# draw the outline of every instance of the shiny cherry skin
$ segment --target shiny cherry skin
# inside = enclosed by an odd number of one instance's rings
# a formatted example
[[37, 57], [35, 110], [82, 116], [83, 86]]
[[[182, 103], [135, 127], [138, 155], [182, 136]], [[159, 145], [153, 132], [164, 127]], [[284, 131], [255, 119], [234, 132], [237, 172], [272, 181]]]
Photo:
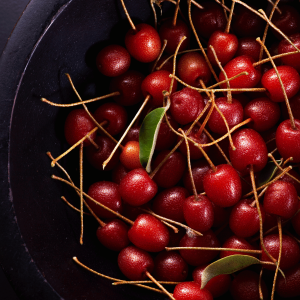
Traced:
[[104, 75], [110, 77], [115, 77], [120, 75], [124, 73], [129, 69], [131, 61], [131, 57], [127, 50], [123, 47], [119, 45], [114, 45], [114, 44], [106, 47], [101, 50], [98, 54], [96, 58], [96, 64], [99, 71]]
[[[297, 71], [293, 67], [289, 66], [278, 66], [277, 69], [281, 79], [286, 92], [287, 97], [290, 98], [297, 94], [300, 88], [300, 77]], [[270, 99], [275, 102], [281, 102], [285, 101], [284, 94], [281, 87], [280, 82], [277, 76], [275, 69], [271, 69], [262, 76], [261, 81], [262, 86], [267, 90], [267, 94]]]
[[240, 178], [236, 170], [231, 166], [227, 164], [222, 164], [217, 166], [216, 165], [216, 170], [211, 170], [206, 173], [203, 180], [204, 191], [205, 191], [208, 198], [217, 205], [224, 207], [228, 207], [232, 206], [237, 203], [240, 199], [242, 194], [242, 187]]
[[253, 165], [254, 171], [255, 173], [263, 169], [267, 163], [268, 159], [268, 154], [266, 145], [263, 139], [255, 130], [251, 129], [241, 129], [233, 134], [232, 138], [234, 146], [236, 147], [236, 151], [229, 147], [229, 155], [233, 166], [237, 171], [247, 173], [249, 174], [250, 166]]
[[107, 248], [114, 251], [120, 251], [129, 245], [130, 242], [128, 236], [128, 231], [129, 227], [122, 221], [118, 219], [113, 219], [104, 226], [97, 229], [96, 234], [99, 241]]
[[148, 214], [140, 214], [134, 222], [134, 223], [128, 232], [128, 237], [131, 242], [136, 246], [141, 249], [151, 252], [159, 252], [163, 250], [168, 245], [169, 241], [169, 232], [167, 228], [160, 220], [153, 216]]
[[144, 63], [148, 63], [154, 61], [159, 55], [161, 48], [161, 41], [158, 33], [152, 26], [142, 23], [135, 26], [137, 30], [130, 29], [127, 33], [125, 37], [125, 44], [128, 51], [132, 57], [139, 61]]
[[133, 280], [145, 280], [147, 277], [146, 272], [152, 273], [154, 268], [154, 262], [150, 254], [147, 252], [134, 246], [128, 246], [121, 251], [118, 256], [118, 265], [121, 271], [128, 279]]
[[139, 157], [139, 152], [140, 148], [139, 146], [139, 142], [135, 141], [130, 141], [126, 143], [120, 155], [120, 160], [123, 165], [128, 169], [131, 170], [139, 168], [142, 168]]
[[255, 60], [253, 61], [257, 61], [259, 60], [260, 50], [261, 46], [260, 46], [259, 42], [256, 41], [256, 37], [244, 37], [246, 38], [242, 38], [238, 39], [238, 47], [235, 55], [237, 56], [246, 55], [251, 57]]
[[[64, 129], [65, 138], [70, 145], [73, 145], [80, 140], [96, 127], [96, 126], [92, 120], [84, 109], [75, 109], [70, 112], [67, 117], [65, 122]], [[84, 146], [87, 146], [91, 144], [89, 140], [85, 139], [83, 143]], [[96, 136], [96, 132], [95, 132], [89, 136], [94, 140]]]
[[291, 126], [290, 120], [286, 120], [281, 123], [278, 127], [276, 131], [276, 145], [281, 156], [285, 159], [290, 158], [288, 157], [293, 157], [293, 162], [295, 163], [299, 163], [300, 161], [300, 120], [296, 119], [295, 120], [295, 124], [296, 128], [294, 130]]
[[213, 300], [213, 297], [211, 293], [206, 289], [201, 289], [201, 287], [198, 283], [194, 282], [190, 282], [186, 281], [187, 282], [183, 282], [176, 285], [174, 290], [173, 295], [176, 300]]
[[144, 169], [140, 168], [132, 170], [126, 174], [120, 182], [119, 191], [122, 198], [125, 202], [133, 206], [139, 206], [145, 204], [153, 198], [157, 192], [157, 187], [156, 183], [152, 180]]

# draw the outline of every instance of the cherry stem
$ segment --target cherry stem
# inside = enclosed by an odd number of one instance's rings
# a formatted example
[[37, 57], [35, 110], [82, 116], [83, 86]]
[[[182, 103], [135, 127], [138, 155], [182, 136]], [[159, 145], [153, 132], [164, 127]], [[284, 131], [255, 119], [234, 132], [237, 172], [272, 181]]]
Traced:
[[282, 91], [284, 95], [285, 101], [287, 108], [291, 124], [292, 129], [296, 130], [296, 127], [294, 119], [292, 112], [287, 95], [282, 80], [280, 76], [277, 68], [266, 46], [261, 42], [260, 38], [255, 39], [259, 42], [264, 49], [270, 60], [279, 80]]
[[151, 97], [152, 96], [148, 95], [147, 96], [144, 101], [140, 108], [125, 131], [115, 147], [108, 158], [104, 161], [103, 165], [103, 169], [104, 169], [111, 159], [118, 148], [132, 126], [137, 118], [139, 116], [143, 109], [146, 105]]
[[[157, 15], [154, 5], [154, 3], [157, 3], [153, 1], [150, 1], [150, 4], [153, 12], [154, 20], [155, 28], [157, 31]], [[153, 70], [152, 71], [153, 73]]]
[[[80, 213], [80, 209], [79, 209], [74, 206], [63, 196], [61, 196], [61, 199], [70, 207], [74, 210]], [[83, 214], [90, 216], [92, 216], [92, 215], [86, 212], [83, 212]]]
[[262, 286], [261, 282], [262, 282], [263, 266], [260, 271], [259, 278], [259, 294], [260, 300], [263, 300]]
[[[270, 15], [268, 19], [271, 21], [272, 18], [276, 8], [278, 9], [278, 7], [277, 6], [280, 0], [277, 0], [275, 4], [271, 1], [272, 5], [273, 5]], [[267, 23], [265, 27], [265, 28], [262, 40], [263, 44], [265, 44], [265, 42], [267, 35], [268, 27], [269, 29], [269, 24]], [[259, 57], [259, 62], [262, 58], [263, 54], [263, 48], [261, 45]], [[271, 2], [269, 0], [267, 1]]]
[[120, 92], [117, 91], [103, 96], [91, 99], [82, 101], [81, 102], [77, 102], [69, 104], [60, 104], [52, 102], [44, 98], [41, 98], [41, 101], [49, 104], [53, 106], [60, 107], [71, 107], [80, 105], [85, 104], [86, 104], [100, 100], [106, 99], [107, 98], [116, 96], [120, 95]]
[[[279, 54], [272, 56], [272, 58], [273, 60], [279, 58], [280, 58], [291, 55], [299, 53], [298, 51], [291, 51], [293, 52], [288, 52], [280, 54]], [[264, 58], [266, 59], [260, 60], [257, 62], [253, 63], [254, 68], [255, 67], [262, 64], [270, 61], [272, 59], [268, 58]]]
[[135, 32], [136, 30], [136, 28], [132, 20], [131, 19], [126, 7], [123, 0], [120, 0], [124, 10], [126, 16], [130, 24], [130, 25]]
[[215, 2], [222, 6], [224, 9], [225, 10], [229, 12], [231, 11], [223, 2], [223, 0], [222, 1], [221, 3], [219, 0], [215, 0]]
[[271, 300], [275, 299], [274, 298], [275, 289], [276, 281], [278, 273], [280, 263], [282, 254], [282, 231], [281, 220], [280, 216], [277, 216], [277, 220], [279, 236], [279, 253], [276, 268], [274, 276], [273, 284], [272, 289]]
[[224, 83], [228, 83], [227, 82], [237, 78], [243, 75], [249, 75], [249, 73], [245, 71], [242, 72], [228, 79], [226, 79], [215, 84], [209, 87], [207, 87], [207, 89], [211, 89]]
[[95, 147], [98, 151], [99, 147], [93, 139], [89, 136], [87, 138], [94, 147]]
[[157, 285], [170, 299], [175, 300], [176, 300], [171, 293], [166, 290], [151, 274], [147, 271], [145, 273], [147, 277]]
[[205, 250], [224, 251], [239, 252], [243, 253], [260, 254], [262, 253], [262, 250], [257, 250], [243, 249], [231, 248], [213, 247], [165, 247], [166, 252], [167, 251], [180, 250]]
[[212, 73], [214, 77], [217, 82], [219, 81], [218, 77], [215, 72], [211, 64], [203, 47], [201, 43], [195, 28], [193, 24], [192, 18], [191, 15], [191, 0], [188, 0], [188, 9], [189, 21], [196, 39], [200, 49], [208, 65], [210, 70]]
[[189, 144], [187, 138], [187, 137], [184, 132], [180, 127], [178, 130], [179, 131], [180, 131], [184, 137], [186, 145], [187, 151], [187, 157], [188, 169], [190, 178], [192, 185], [192, 187], [195, 199], [197, 200], [195, 201], [199, 201], [197, 190], [195, 185], [193, 176], [192, 171], [190, 157], [190, 153]]
[[192, 231], [195, 235], [202, 236], [203, 236], [203, 234], [193, 229], [186, 225], [179, 222], [175, 221], [174, 220], [163, 217], [155, 213], [149, 209], [145, 209], [141, 208], [139, 209], [148, 213], [161, 220], [163, 220], [169, 223], [171, 223], [183, 228], [187, 230], [188, 231]]
[[154, 72], [155, 69], [159, 60], [161, 57], [166, 47], [168, 41], [165, 39], [163, 43], [162, 48], [161, 47], [160, 53], [155, 62], [151, 71], [152, 72]]
[[[135, 285], [136, 284], [141, 284], [154, 283], [154, 282], [150, 280], [151, 281], [147, 280], [143, 280], [139, 281], [120, 281], [112, 283], [112, 285], [116, 285], [131, 284]], [[180, 283], [180, 282], [163, 281], [158, 281], [159, 283], [169, 285], [176, 285]]]
[[274, 9], [276, 9], [279, 14], [282, 14], [282, 12], [277, 6], [280, 0], [277, 0], [275, 4], [274, 4], [272, 0], [266, 0], [273, 5], [272, 11]]
[[[227, 93], [227, 101], [228, 103], [232, 103], [232, 94], [230, 89], [230, 85], [228, 77], [223, 67], [222, 66], [222, 65], [218, 58], [214, 48], [211, 44], [210, 46], [209, 46], [212, 51], [212, 52], [217, 63], [221, 71], [225, 78], [227, 87], [230, 90]], [[235, 3], [233, 2], [232, 2], [233, 4]]]
[[283, 163], [283, 166], [285, 166], [288, 162], [293, 161], [293, 157], [291, 157], [287, 158]]
[[80, 242], [81, 246], [83, 243], [83, 233], [84, 229], [83, 218], [83, 141], [80, 145], [80, 156], [79, 160], [80, 178], [80, 213], [81, 225]]
[[51, 165], [53, 167], [55, 166], [56, 162], [66, 155], [79, 145], [86, 139], [87, 139], [87, 137], [94, 133], [97, 129], [98, 131], [98, 127], [96, 127], [92, 130], [86, 135], [76, 143], [63, 153], [59, 156], [56, 159], [52, 160]]
[[210, 166], [212, 168], [213, 172], [216, 172], [217, 170], [215, 166], [207, 154], [200, 145], [195, 143], [194, 145], [201, 151], [204, 157]]
[[[94, 270], [88, 267], [82, 263], [76, 258], [78, 257], [73, 257], [73, 260], [79, 265], [85, 269], [103, 278], [109, 279], [110, 280], [119, 282], [123, 282], [124, 280], [119, 279], [108, 276], [101, 273], [97, 272]], [[145, 285], [137, 284], [135, 285], [151, 290], [156, 292], [163, 293], [162, 291]]]
[[194, 0], [191, 0], [192, 3], [200, 9], [204, 9], [204, 7], [202, 6]]
[[225, 33], [229, 33], [230, 29], [230, 27], [232, 19], [234, 9], [235, 3], [233, 0], [231, 7], [229, 16], [227, 24], [225, 31]]
[[180, 0], [177, 0], [175, 11], [173, 19], [173, 25], [175, 28], [177, 20], [177, 19], [179, 8]]
[[234, 88], [226, 89], [228, 88], [222, 89], [211, 89], [207, 88], [205, 89], [201, 88], [197, 88], [186, 83], [176, 76], [175, 77], [172, 73], [168, 76], [171, 78], [173, 77], [179, 82], [185, 86], [190, 88], [199, 92], [205, 92], [207, 91], [215, 93], [216, 92], [229, 92], [227, 91], [236, 92], [266, 92], [266, 89], [264, 88]]
[[[225, 6], [225, 0], [222, 0], [221, 4], [222, 2], [222, 6], [223, 8], [225, 17], [228, 23], [228, 18], [227, 11], [223, 6], [224, 4]], [[230, 14], [230, 9], [229, 12]]]
[[260, 243], [262, 248], [267, 255], [270, 259], [272, 261], [275, 263], [276, 263], [276, 261], [269, 253], [265, 247], [264, 243], [263, 242], [263, 225], [262, 218], [259, 201], [257, 194], [256, 183], [255, 185], [254, 169], [252, 164], [251, 163], [250, 170], [250, 176], [253, 190], [256, 203], [256, 206], [259, 217], [260, 229]]
[[[132, 225], [135, 223], [131, 220], [123, 216], [117, 212], [113, 210], [99, 202], [94, 199], [84, 192], [83, 191], [83, 195], [87, 198], [89, 199], [97, 205], [101, 207], [110, 212], [116, 216], [122, 219], [126, 222]], [[72, 187], [77, 191], [80, 192], [80, 189], [73, 184], [64, 179], [54, 175], [52, 175], [51, 178], [59, 181], [63, 182]]]

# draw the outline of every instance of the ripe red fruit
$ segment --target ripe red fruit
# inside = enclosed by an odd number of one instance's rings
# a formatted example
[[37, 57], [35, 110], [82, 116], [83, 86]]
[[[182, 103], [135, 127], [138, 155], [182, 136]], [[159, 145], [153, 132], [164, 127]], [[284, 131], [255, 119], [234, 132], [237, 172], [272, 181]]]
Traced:
[[170, 111], [173, 117], [179, 124], [184, 125], [193, 122], [202, 111], [205, 106], [202, 96], [196, 91], [186, 87], [181, 90], [176, 92], [172, 94], [170, 99], [171, 101]]
[[99, 71], [104, 75], [110, 77], [115, 77], [120, 75], [124, 73], [129, 69], [131, 61], [131, 57], [127, 50], [123, 47], [118, 45], [109, 45], [101, 50], [98, 54], [96, 58], [96, 64]]
[[114, 219], [108, 223], [104, 226], [97, 229], [96, 234], [99, 241], [107, 248], [114, 251], [120, 251], [124, 248], [128, 246], [129, 242], [130, 242], [128, 238], [128, 231], [129, 227], [122, 221], [118, 219]]
[[[300, 93], [298, 92], [295, 96], [289, 99], [289, 102], [294, 118], [299, 120], [300, 118]], [[282, 104], [281, 102], [282, 115], [284, 120], [289, 118], [287, 107], [284, 101]]]
[[177, 282], [181, 282], [185, 280], [188, 274], [188, 266], [181, 256], [178, 252], [174, 251], [166, 252], [168, 251], [162, 251], [155, 257], [154, 262], [154, 269], [153, 273], [156, 280], [165, 281]]
[[125, 128], [127, 121], [127, 113], [123, 106], [120, 105], [112, 102], [110, 102], [104, 104], [99, 107], [98, 108], [93, 115], [96, 120], [99, 124], [106, 120], [109, 124], [104, 125], [106, 131], [112, 135], [116, 135], [122, 132]]
[[153, 216], [148, 214], [140, 214], [134, 222], [134, 223], [128, 232], [129, 239], [133, 244], [141, 249], [151, 252], [158, 252], [163, 250], [168, 245], [169, 241], [169, 232], [167, 228], [160, 220]]
[[[70, 145], [73, 145], [85, 136], [93, 129], [96, 127], [96, 126], [92, 120], [84, 109], [75, 109], [70, 112], [67, 117], [65, 122], [64, 129], [65, 138]], [[83, 143], [84, 146], [87, 146], [91, 144], [89, 140], [85, 139]], [[94, 133], [90, 135], [91, 139], [95, 139], [96, 135], [95, 131]]]
[[290, 120], [286, 120], [281, 123], [278, 127], [276, 131], [276, 145], [281, 156], [285, 159], [290, 158], [288, 157], [293, 157], [293, 162], [295, 163], [299, 163], [300, 161], [300, 120], [295, 119], [295, 123], [296, 129], [293, 129], [291, 126]]
[[140, 148], [139, 146], [139, 142], [135, 141], [128, 141], [124, 147], [120, 156], [120, 160], [123, 165], [128, 169], [131, 170], [139, 168], [142, 168], [139, 157], [139, 152]]
[[179, 187], [172, 187], [164, 190], [159, 193], [154, 199], [152, 204], [152, 208], [155, 213], [166, 218], [182, 223], [184, 222], [183, 208], [183, 204], [185, 200], [188, 196], [188, 192], [185, 188], [177, 186]]
[[[219, 297], [223, 295], [229, 290], [231, 283], [231, 276], [228, 274], [222, 274], [216, 276], [209, 280], [205, 286], [205, 290], [206, 288], [212, 295], [215, 298]], [[208, 265], [202, 265], [204, 266], [200, 266], [195, 269], [194, 270], [192, 274], [194, 281], [200, 285], [201, 287], [201, 277], [204, 270], [207, 266]]]
[[151, 200], [155, 195], [157, 191], [157, 187], [156, 183], [152, 180], [144, 169], [140, 168], [141, 169], [135, 169], [126, 174], [123, 178], [120, 183], [119, 190], [121, 196], [124, 201], [133, 206], [139, 206], [144, 204]]
[[260, 51], [261, 47], [259, 43], [259, 42], [256, 41], [256, 37], [254, 38], [248, 37], [244, 37], [246, 38], [240, 38], [238, 41], [238, 48], [236, 52], [236, 56], [246, 55], [251, 57], [255, 60], [253, 61], [258, 61], [259, 59]]
[[200, 53], [196, 52], [190, 52], [182, 55], [178, 62], [177, 66], [177, 70], [179, 78], [189, 85], [196, 87], [201, 87], [200, 80], [203, 80], [204, 84], [208, 83], [211, 77], [211, 72], [207, 63], [204, 58]]
[[217, 66], [218, 64], [210, 47], [212, 45], [214, 49], [218, 58], [218, 59], [222, 65], [224, 65], [231, 60], [234, 56], [238, 48], [238, 41], [237, 37], [233, 34], [228, 33], [220, 31], [215, 31], [210, 37], [208, 41], [207, 54], [208, 58], [210, 61], [212, 65]]
[[211, 203], [207, 197], [203, 195], [198, 195], [198, 199], [195, 199], [195, 196], [191, 196], [185, 199], [183, 206], [183, 211], [185, 220], [188, 226], [202, 233], [208, 230], [212, 227], [214, 220], [214, 212], [213, 207]]
[[[89, 187], [88, 191], [88, 195], [98, 202], [119, 213], [123, 213], [122, 212], [123, 207], [118, 185], [115, 183], [107, 181], [101, 181], [93, 184]], [[85, 199], [90, 207], [99, 218], [115, 218], [115, 215], [96, 204], [90, 199]]]
[[161, 41], [157, 31], [151, 26], [142, 22], [141, 24], [136, 25], [136, 30], [130, 29], [127, 33], [125, 37], [125, 44], [127, 49], [132, 56], [139, 61], [145, 63], [151, 62], [155, 60], [158, 56], [160, 52], [161, 48]]
[[[234, 79], [230, 81], [230, 88], [252, 88], [256, 86], [259, 82], [261, 78], [261, 74], [259, 68], [253, 67], [254, 59], [249, 56], [243, 55], [233, 59], [227, 63], [224, 67], [224, 71], [226, 72], [228, 79], [243, 72], [248, 72], [248, 75], [244, 75]], [[225, 77], [221, 71], [218, 79], [221, 81], [225, 80]], [[220, 87], [223, 88], [227, 88], [227, 84], [223, 83]]]
[[[233, 208], [230, 215], [229, 224], [230, 228], [236, 236], [246, 238], [252, 236], [259, 231], [260, 225], [258, 212], [256, 206], [251, 206], [253, 199], [243, 199], [236, 204]], [[265, 213], [263, 208], [261, 204], [260, 210], [261, 208], [262, 220], [264, 221], [265, 217]]]
[[[280, 264], [280, 268], [283, 270], [287, 270], [296, 264], [300, 262], [300, 248], [296, 240], [291, 237], [287, 235], [283, 234], [282, 237], [282, 252]], [[269, 253], [271, 255], [277, 260], [279, 255], [279, 250], [280, 246], [278, 234], [271, 234], [266, 236], [265, 236], [263, 241], [266, 249]], [[270, 261], [270, 259], [262, 249], [261, 260], [264, 261]], [[275, 266], [265, 265], [264, 268], [271, 270], [275, 270]]]
[[[278, 66], [277, 69], [281, 79], [288, 98], [290, 98], [297, 94], [300, 88], [300, 77], [297, 71], [293, 67], [289, 66]], [[275, 69], [271, 69], [264, 74], [261, 79], [261, 83], [263, 87], [267, 89], [267, 94], [270, 99], [275, 102], [284, 102], [285, 98], [277, 75]]]
[[204, 191], [209, 199], [216, 204], [222, 207], [227, 207], [232, 206], [240, 200], [242, 191], [241, 181], [238, 174], [235, 169], [231, 166], [226, 164], [216, 166], [216, 171], [211, 170], [206, 173], [203, 180]]
[[201, 289], [200, 285], [198, 283], [194, 282], [184, 282], [176, 285], [174, 290], [173, 295], [176, 300], [213, 300], [213, 297], [211, 293], [206, 289]]
[[146, 272], [152, 273], [154, 267], [154, 263], [151, 255], [147, 252], [134, 246], [128, 246], [121, 251], [118, 256], [118, 265], [121, 271], [125, 276], [131, 280], [143, 280], [147, 278]]
[[263, 169], [267, 163], [268, 159], [268, 154], [266, 144], [262, 138], [257, 132], [252, 129], [242, 129], [234, 133], [232, 137], [233, 143], [237, 150], [233, 150], [229, 146], [229, 151], [230, 159], [234, 168], [240, 172], [247, 172], [249, 175], [250, 166], [253, 165], [254, 171], [255, 173]]

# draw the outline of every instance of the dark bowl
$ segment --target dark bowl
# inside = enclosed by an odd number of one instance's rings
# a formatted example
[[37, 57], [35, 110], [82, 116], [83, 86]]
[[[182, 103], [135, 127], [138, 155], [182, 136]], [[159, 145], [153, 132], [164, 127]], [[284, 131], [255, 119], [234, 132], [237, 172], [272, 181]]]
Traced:
[[[18, 295], [22, 299], [164, 299], [165, 297], [142, 289], [129, 286], [113, 287], [111, 281], [90, 273], [72, 261], [72, 257], [77, 256], [80, 261], [97, 271], [109, 276], [124, 278], [117, 266], [117, 254], [102, 247], [96, 237], [97, 223], [89, 217], [85, 218], [84, 245], [79, 245], [80, 223], [79, 214], [68, 207], [60, 198], [62, 195], [78, 206], [78, 198], [71, 188], [51, 179], [52, 174], [63, 176], [56, 168], [51, 168], [49, 158], [45, 153], [50, 150], [55, 158], [67, 148], [63, 134], [63, 122], [70, 109], [61, 109], [50, 106], [40, 100], [42, 96], [56, 103], [67, 103], [77, 100], [64, 73], [70, 73], [75, 84], [84, 99], [108, 93], [107, 82], [94, 69], [95, 55], [100, 48], [109, 43], [122, 43], [129, 25], [119, 0], [47, 0], [32, 0], [19, 21], [10, 39], [0, 60], [1, 120], [1, 162], [2, 176], [1, 181], [0, 238], [1, 244], [0, 261], [6, 274]], [[126, 4], [131, 16], [135, 22], [153, 22], [152, 11], [148, 0], [139, 1], [127, 0]], [[77, 183], [78, 169], [73, 163], [78, 159], [78, 151], [74, 150], [62, 163], [70, 172]], [[84, 164], [85, 187], [91, 182], [103, 178], [103, 172], [92, 170]]]

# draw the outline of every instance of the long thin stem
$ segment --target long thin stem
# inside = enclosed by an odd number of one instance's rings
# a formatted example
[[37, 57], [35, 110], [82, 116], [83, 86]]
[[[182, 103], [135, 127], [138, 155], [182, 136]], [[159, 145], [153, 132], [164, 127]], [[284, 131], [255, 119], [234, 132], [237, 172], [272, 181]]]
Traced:
[[234, 9], [235, 3], [233, 0], [232, 5], [230, 11], [229, 17], [227, 23], [226, 30], [225, 28], [225, 33], [229, 33], [230, 29], [230, 27], [232, 19]]
[[231, 248], [213, 247], [165, 247], [166, 252], [167, 251], [178, 250], [205, 250], [222, 251], [226, 251], [237, 252], [255, 254], [261, 254], [262, 252], [262, 250], [257, 250], [243, 249]]
[[[74, 206], [63, 196], [60, 198], [70, 207], [74, 210], [80, 213], [81, 212], [80, 209], [79, 209]], [[84, 212], [82, 213], [89, 216], [93, 216], [91, 214]]]
[[80, 242], [81, 246], [83, 243], [83, 233], [84, 229], [83, 216], [83, 141], [80, 145], [80, 157], [79, 161], [80, 177], [80, 213], [81, 225]]
[[175, 11], [173, 19], [173, 26], [176, 26], [177, 19], [179, 8], [180, 0], [177, 0]]
[[120, 0], [124, 10], [126, 16], [130, 24], [130, 25], [135, 32], [136, 30], [136, 28], [131, 18], [130, 17], [129, 13], [128, 13], [127, 9], [123, 0]]
[[151, 72], [154, 72], [155, 69], [159, 60], [161, 57], [166, 47], [168, 41], [166, 40], [164, 40], [160, 53], [155, 62], [152, 68]]

